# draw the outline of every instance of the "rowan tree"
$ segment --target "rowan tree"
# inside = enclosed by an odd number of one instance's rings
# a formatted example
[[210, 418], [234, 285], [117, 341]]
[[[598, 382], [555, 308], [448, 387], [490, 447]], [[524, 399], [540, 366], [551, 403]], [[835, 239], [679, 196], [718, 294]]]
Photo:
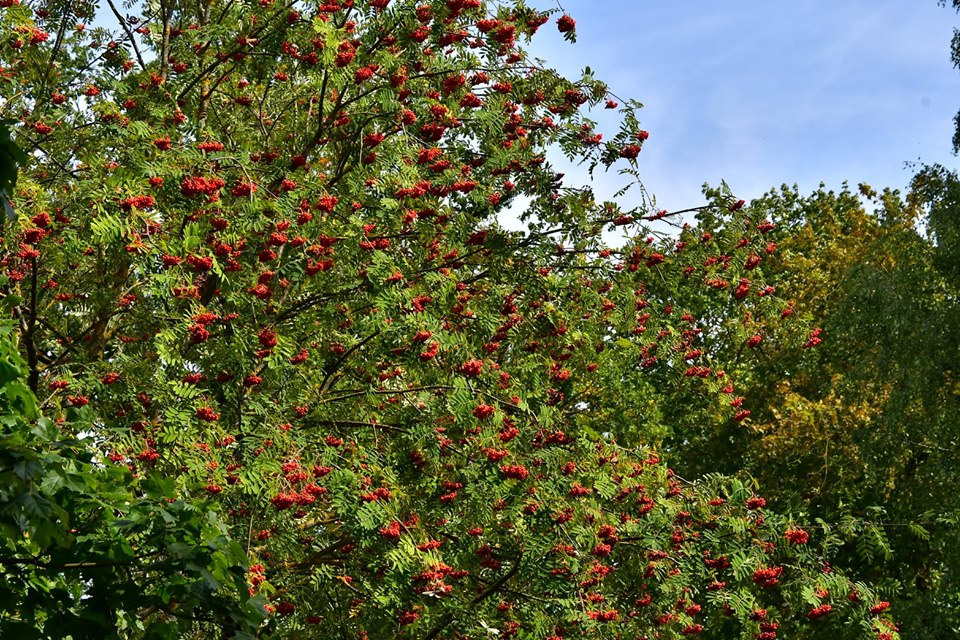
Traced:
[[[513, 637], [797, 637], [848, 632], [894, 639], [896, 630], [873, 591], [823, 564], [835, 542], [769, 513], [750, 484], [717, 476], [688, 482], [671, 471], [645, 437], [641, 414], [614, 415], [625, 392], [648, 406], [665, 390], [690, 384], [730, 419], [746, 419], [733, 382], [707, 349], [725, 341], [756, 349], [768, 319], [789, 315], [788, 304], [750, 273], [753, 256], [771, 252], [764, 215], [723, 192], [677, 235], [646, 226], [675, 216], [604, 200], [553, 171], [546, 152], [556, 148], [594, 168], [619, 166], [632, 177], [645, 140], [634, 102], [619, 100], [590, 75], [571, 81], [531, 59], [521, 45], [547, 24], [574, 39], [574, 19], [517, 0], [261, 2], [149, 3], [126, 16], [114, 5], [3, 2], [3, 116], [20, 118], [17, 139], [29, 157], [13, 196], [18, 219], [4, 228], [4, 290], [23, 359], [8, 353], [4, 383], [14, 398], [38, 397], [39, 411], [5, 405], [10, 458], [32, 463], [42, 451], [54, 468], [33, 465], [4, 499], [8, 538], [4, 553], [2, 630], [41, 637], [117, 634], [126, 637]], [[622, 128], [606, 141], [588, 118], [588, 108], [622, 111]], [[698, 300], [715, 300], [730, 312], [720, 322], [695, 315]], [[113, 29], [83, 26], [101, 9], [117, 17]], [[602, 231], [631, 229], [623, 247], [604, 245]], [[498, 221], [517, 211], [528, 230], [509, 233]]]

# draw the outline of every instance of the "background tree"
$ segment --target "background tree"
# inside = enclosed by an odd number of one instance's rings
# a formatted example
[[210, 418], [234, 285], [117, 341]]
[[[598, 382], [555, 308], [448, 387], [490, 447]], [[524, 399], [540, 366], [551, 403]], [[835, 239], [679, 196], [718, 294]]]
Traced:
[[[573, 82], [531, 61], [519, 45], [552, 17], [521, 2], [347, 0], [283, 4], [266, 0], [231, 4], [150, 3], [130, 17], [108, 2], [115, 29], [85, 27], [98, 6], [3, 3], [1, 57], [7, 114], [21, 119], [17, 135], [30, 160], [15, 192], [18, 225], [5, 234], [4, 289], [24, 360], [12, 359], [5, 381], [19, 399], [37, 395], [42, 413], [60, 421], [61, 446], [47, 420], [27, 445], [10, 439], [13, 458], [49, 450], [90, 477], [85, 487], [41, 483], [42, 497], [65, 511], [36, 514], [44, 527], [18, 519], [3, 565], [8, 594], [0, 629], [56, 638], [80, 629], [138, 637], [470, 637], [777, 636], [897, 636], [876, 593], [821, 564], [841, 541], [833, 534], [812, 537], [791, 520], [768, 515], [751, 485], [717, 476], [690, 483], [677, 477], [650, 447], [641, 414], [616, 415], [622, 396], [645, 408], [692, 382], [701, 401], [689, 411], [744, 418], [716, 348], [756, 349], [788, 306], [751, 272], [753, 257], [770, 251], [765, 214], [721, 193], [679, 240], [640, 225], [673, 216], [599, 201], [589, 188], [566, 186], [544, 155], [553, 144], [592, 168], [624, 162], [628, 175], [647, 135], [627, 101], [621, 130], [605, 143], [580, 108], [618, 107], [605, 85], [588, 74]], [[40, 597], [22, 597], [24, 567], [31, 582], [55, 583], [61, 617]], [[601, 231], [632, 224], [637, 236], [621, 249], [604, 246]], [[520, 201], [528, 231], [507, 233], [497, 219]], [[22, 438], [32, 414], [8, 406], [11, 437]], [[26, 476], [5, 501], [37, 491]], [[558, 16], [555, 27], [573, 39], [573, 18]], [[34, 541], [31, 530], [55, 527], [58, 537]]]
[[[736, 380], [752, 416], [740, 425], [718, 419], [696, 422], [684, 420], [682, 407], [696, 401], [685, 388], [669, 404], [676, 408], [667, 423], [681, 425], [666, 434], [666, 448], [680, 473], [694, 476], [717, 467], [728, 474], [744, 468], [759, 480], [772, 504], [804, 521], [840, 522], [851, 515], [848, 546], [836, 561], [860, 577], [878, 580], [885, 596], [902, 603], [901, 620], [910, 637], [942, 637], [955, 631], [957, 502], [941, 488], [957, 484], [954, 462], [957, 436], [955, 381], [958, 335], [955, 281], [956, 176], [938, 166], [920, 170], [906, 199], [892, 191], [879, 194], [864, 184], [860, 193], [819, 191], [806, 198], [786, 187], [750, 204], [766, 212], [778, 227], [769, 234], [778, 249], [756, 267], [766, 280], [778, 283], [777, 293], [792, 300], [795, 316], [815, 318], [820, 330], [810, 334], [804, 350], [769, 339], [755, 352], [725, 354], [727, 370]], [[775, 323], [766, 325], [771, 337], [783, 333]]]

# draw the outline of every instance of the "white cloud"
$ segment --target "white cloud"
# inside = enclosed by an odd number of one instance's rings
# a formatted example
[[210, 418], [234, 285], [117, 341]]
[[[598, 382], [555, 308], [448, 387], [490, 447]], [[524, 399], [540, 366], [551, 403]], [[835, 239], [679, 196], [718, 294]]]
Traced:
[[[666, 208], [681, 208], [699, 203], [702, 182], [718, 183], [723, 177], [744, 197], [756, 196], [783, 182], [798, 182], [803, 190], [815, 189], [822, 180], [835, 189], [845, 180], [902, 188], [910, 178], [902, 163], [921, 157], [927, 161], [953, 163], [949, 150], [953, 115], [960, 106], [960, 74], [949, 63], [949, 40], [960, 17], [936, 6], [891, 0], [793, 3], [715, 2], [688, 0], [683, 3], [659, 3], [630, 0], [603, 0], [604, 11], [598, 11], [596, 0], [566, 0], [563, 7], [578, 21], [578, 44], [571, 46], [546, 33], [536, 53], [570, 76], [587, 64], [621, 96], [637, 98], [646, 105], [640, 117], [651, 134], [639, 161], [646, 185]], [[596, 181], [603, 187], [613, 183], [607, 178]]]

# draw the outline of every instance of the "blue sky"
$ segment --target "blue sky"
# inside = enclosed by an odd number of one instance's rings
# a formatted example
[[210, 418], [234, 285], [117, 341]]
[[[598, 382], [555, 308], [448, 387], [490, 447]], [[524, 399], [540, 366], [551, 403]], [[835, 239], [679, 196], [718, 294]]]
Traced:
[[[953, 68], [948, 52], [954, 26], [960, 26], [960, 16], [930, 0], [847, 0], [759, 1], [560, 0], [561, 7], [577, 21], [577, 44], [565, 43], [552, 22], [535, 39], [530, 51], [569, 77], [577, 77], [586, 64], [621, 97], [638, 99], [646, 106], [640, 113], [643, 127], [651, 132], [638, 161], [646, 189], [657, 198], [658, 207], [674, 210], [702, 203], [701, 185], [725, 179], [737, 195], [748, 200], [784, 183], [798, 184], [802, 192], [811, 192], [822, 182], [839, 189], [843, 181], [904, 189], [912, 175], [903, 163], [918, 160], [955, 167], [958, 159], [951, 153], [952, 118], [960, 107], [960, 71]], [[620, 177], [610, 173], [595, 181], [600, 195], [623, 184]], [[592, 114], [608, 137], [616, 131], [607, 111]], [[571, 182], [587, 182], [587, 177], [568, 168]]]

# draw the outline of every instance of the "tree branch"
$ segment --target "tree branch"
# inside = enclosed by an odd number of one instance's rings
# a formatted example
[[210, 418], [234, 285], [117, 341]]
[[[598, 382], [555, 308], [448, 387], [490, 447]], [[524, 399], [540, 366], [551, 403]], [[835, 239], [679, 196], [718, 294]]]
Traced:
[[380, 330], [377, 330], [372, 333], [348, 349], [334, 364], [332, 370], [326, 374], [320, 386], [321, 393], [326, 393], [330, 388], [328, 384], [333, 374], [340, 369], [341, 365], [345, 362], [350, 355], [358, 350], [375, 337], [380, 334]]
[[[478, 604], [495, 593], [515, 575], [519, 569], [523, 558], [523, 553], [522, 551], [517, 555], [517, 559], [510, 570], [480, 594], [473, 599], [472, 604]], [[447, 614], [422, 640], [432, 640], [438, 636], [454, 619], [452, 614]]]
[[142, 69], [146, 69], [146, 65], [139, 50], [136, 39], [131, 31], [124, 18], [119, 11], [112, 0], [107, 0], [110, 8], [126, 35], [128, 40], [131, 44], [141, 68]]

